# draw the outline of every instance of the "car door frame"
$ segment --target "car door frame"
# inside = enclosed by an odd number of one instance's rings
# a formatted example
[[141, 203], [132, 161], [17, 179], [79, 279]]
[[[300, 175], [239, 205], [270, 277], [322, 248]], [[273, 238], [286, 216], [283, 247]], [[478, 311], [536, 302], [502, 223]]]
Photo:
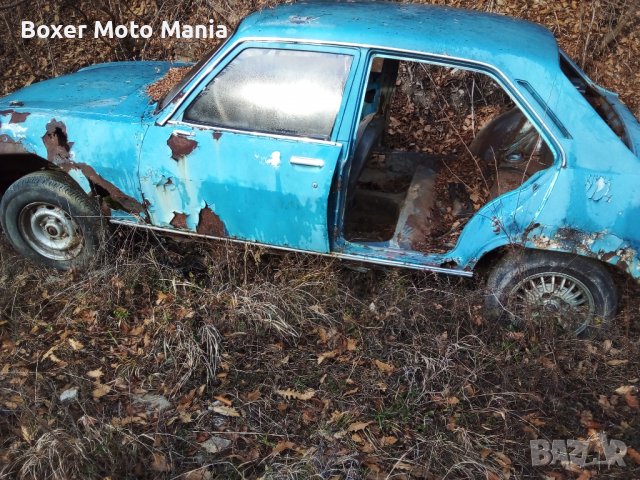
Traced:
[[[329, 45], [309, 43], [302, 41], [284, 41], [269, 39], [247, 39], [230, 45], [218, 55], [214, 54], [211, 58], [169, 104], [164, 108], [170, 110], [169, 114], [159, 113], [155, 127], [185, 128], [210, 131], [216, 135], [226, 133], [249, 135], [253, 137], [263, 138], [321, 146], [325, 145], [341, 148], [331, 172], [330, 185], [324, 190], [326, 210], [326, 250], [307, 249], [273, 244], [237, 237], [238, 241], [294, 250], [305, 251], [313, 251], [317, 253], [329, 253], [332, 245], [331, 236], [335, 222], [333, 215], [333, 199], [334, 183], [346, 152], [344, 145], [348, 139], [349, 128], [343, 126], [350, 125], [355, 106], [352, 93], [354, 85], [358, 83], [362, 58], [361, 49], [355, 46]], [[311, 138], [303, 135], [283, 134], [191, 122], [184, 119], [185, 112], [205, 87], [244, 51], [252, 48], [288, 50], [295, 51], [307, 51], [348, 55], [352, 58], [350, 69], [346, 80], [341, 103], [335, 118], [330, 137], [326, 139]], [[230, 238], [213, 235], [206, 235], [215, 238]]]
[[[506, 93], [534, 126], [554, 154], [554, 163], [549, 169], [540, 203], [532, 214], [532, 221], [540, 213], [561, 171], [566, 165], [566, 153], [563, 144], [572, 137], [543, 100], [537, 97], [530, 84], [526, 89], [519, 80], [513, 81], [495, 66], [471, 60], [413, 51], [373, 46], [362, 46], [367, 49], [363, 54], [360, 70], [360, 84], [353, 87], [353, 97], [357, 99], [351, 126], [349, 147], [340, 172], [339, 185], [343, 185], [336, 200], [334, 214], [336, 221], [334, 228], [332, 250], [337, 257], [366, 260], [376, 263], [471, 277], [473, 268], [479, 259], [478, 252], [493, 250], [503, 245], [503, 236], [509, 236], [513, 232], [500, 232], [492, 242], [478, 248], [470, 246], [467, 240], [472, 235], [471, 231], [480, 228], [486, 231], [486, 225], [498, 220], [501, 203], [510, 195], [517, 195], [532, 185], [542, 176], [542, 171], [533, 176], [515, 190], [506, 193], [486, 203], [464, 227], [454, 248], [444, 253], [426, 253], [372, 246], [350, 242], [344, 238], [344, 216], [351, 157], [354, 151], [359, 118], [361, 113], [371, 63], [376, 56], [401, 60], [421, 62], [444, 67], [461, 68], [487, 75]], [[474, 217], [483, 220], [469, 227]]]

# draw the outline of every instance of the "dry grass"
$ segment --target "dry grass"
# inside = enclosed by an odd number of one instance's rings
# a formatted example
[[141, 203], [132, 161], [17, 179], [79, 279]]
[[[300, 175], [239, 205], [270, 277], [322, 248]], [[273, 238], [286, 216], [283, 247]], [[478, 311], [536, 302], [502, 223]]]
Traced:
[[[604, 340], [578, 340], [533, 332], [512, 332], [485, 323], [481, 314], [482, 293], [473, 282], [397, 270], [352, 271], [346, 264], [303, 255], [277, 254], [225, 244], [180, 245], [120, 229], [105, 263], [86, 275], [63, 274], [31, 266], [3, 245], [1, 275], [15, 279], [1, 290], [0, 315], [10, 320], [1, 326], [0, 368], [9, 365], [0, 382], [1, 475], [28, 478], [121, 478], [128, 474], [141, 478], [323, 478], [336, 474], [344, 478], [494, 478], [534, 478], [541, 472], [530, 466], [528, 438], [571, 438], [585, 435], [598, 424], [610, 436], [636, 446], [637, 415], [614, 390], [637, 377], [638, 339], [637, 305], [627, 298], [619, 320]], [[211, 435], [230, 440], [231, 446], [222, 453], [210, 454], [199, 445]], [[162, 395], [172, 404], [162, 411], [135, 400], [145, 394]], [[61, 404], [59, 394], [71, 386], [80, 389], [77, 401]], [[611, 471], [608, 478], [629, 478], [634, 464]], [[282, 396], [285, 390], [315, 393], [306, 401]], [[101, 384], [110, 386], [108, 393], [98, 399], [93, 393]], [[99, 381], [89, 373], [100, 369]], [[54, 357], [45, 355], [55, 345]]]

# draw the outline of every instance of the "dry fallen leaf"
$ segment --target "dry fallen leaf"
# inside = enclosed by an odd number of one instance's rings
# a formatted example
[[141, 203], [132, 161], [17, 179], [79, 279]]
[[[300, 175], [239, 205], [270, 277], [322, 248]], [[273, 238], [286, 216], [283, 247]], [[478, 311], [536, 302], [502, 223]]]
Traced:
[[619, 387], [614, 391], [619, 395], [625, 395], [631, 393], [635, 393], [636, 389], [636, 387], [632, 385], [624, 385]]
[[581, 470], [579, 476], [575, 479], [578, 480], [588, 480], [592, 478], [591, 472], [588, 470]]
[[272, 449], [272, 454], [276, 455], [279, 454], [285, 450], [289, 449], [290, 450], [294, 450], [296, 445], [292, 442], [288, 441], [281, 441]]
[[380, 442], [381, 444], [381, 446], [385, 446], [392, 445], [396, 444], [398, 440], [396, 437], [392, 436], [383, 436]]
[[338, 421], [345, 416], [348, 412], [343, 412], [335, 410], [331, 415], [330, 419], [328, 423], [334, 423]]
[[506, 466], [510, 466], [512, 463], [511, 459], [506, 455], [503, 453], [498, 451], [494, 451], [493, 453], [500, 465], [504, 467]]
[[395, 371], [395, 368], [393, 364], [387, 363], [381, 361], [376, 359], [374, 362], [376, 366], [381, 372], [386, 373], [391, 373]]
[[276, 393], [282, 396], [287, 399], [295, 399], [305, 401], [309, 400], [314, 397], [316, 392], [312, 389], [308, 389], [302, 393], [296, 391], [292, 389], [286, 389], [284, 390], [276, 390]]
[[42, 356], [42, 360], [44, 360], [46, 359], [53, 354], [54, 351], [58, 349], [58, 345], [54, 345]]
[[214, 400], [215, 399], [221, 402], [227, 406], [231, 406], [232, 405], [232, 401], [221, 395], [216, 395], [218, 396], [214, 396]]
[[74, 350], [79, 351], [77, 350], [81, 350], [85, 347], [84, 346], [82, 343], [71, 338], [69, 338], [68, 341], [72, 348]]
[[110, 392], [111, 388], [109, 385], [103, 384], [98, 384], [96, 388], [92, 391], [92, 395], [94, 399], [98, 399], [106, 395]]
[[100, 378], [103, 374], [103, 373], [100, 367], [99, 369], [92, 370], [87, 372], [87, 376], [91, 377], [92, 378]]
[[168, 472], [172, 470], [169, 464], [165, 455], [158, 453], [153, 453], [153, 459], [151, 463], [151, 467], [153, 471], [160, 472]]
[[61, 366], [63, 368], [67, 366], [68, 364], [67, 362], [57, 357], [55, 354], [51, 353], [49, 356], [49, 359], [54, 362]]
[[158, 292], [155, 304], [158, 305], [162, 304], [169, 296], [170, 295], [166, 293], [161, 291], [159, 292]]
[[354, 432], [363, 430], [373, 423], [374, 422], [371, 421], [367, 422], [355, 422], [349, 425], [348, 429], [347, 427], [347, 432]]
[[23, 439], [27, 442], [31, 442], [33, 439], [33, 435], [30, 431], [25, 425], [21, 425], [21, 434]]
[[611, 366], [617, 366], [624, 365], [628, 363], [628, 360], [616, 359], [608, 361], [607, 360], [607, 364]]
[[213, 411], [219, 414], [224, 416], [235, 417], [240, 417], [240, 413], [234, 408], [233, 407], [221, 406], [213, 406]]
[[333, 350], [331, 351], [325, 352], [319, 355], [317, 359], [317, 364], [320, 365], [325, 359], [329, 359], [334, 358], [339, 354], [338, 350]]
[[246, 400], [249, 401], [254, 401], [258, 400], [261, 396], [261, 393], [258, 387], [256, 389], [246, 394]]
[[625, 401], [629, 407], [636, 409], [638, 409], [640, 405], [639, 404], [638, 398], [634, 395], [630, 393], [626, 393], [624, 396]]
[[627, 456], [629, 456], [636, 464], [640, 465], [640, 452], [631, 447], [627, 447]]

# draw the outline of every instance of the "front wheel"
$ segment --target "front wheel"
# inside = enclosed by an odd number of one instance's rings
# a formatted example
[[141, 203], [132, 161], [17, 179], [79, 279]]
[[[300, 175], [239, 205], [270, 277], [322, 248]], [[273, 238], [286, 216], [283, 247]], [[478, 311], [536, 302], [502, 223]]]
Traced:
[[40, 171], [25, 176], [13, 183], [5, 193], [0, 204], [0, 218], [4, 232], [12, 245], [18, 252], [32, 259], [49, 266], [64, 270], [71, 268], [86, 268], [95, 257], [104, 237], [104, 228], [99, 208], [72, 179], [62, 172], [56, 171]]
[[536, 327], [549, 327], [580, 336], [592, 334], [611, 320], [617, 309], [617, 293], [613, 279], [605, 267], [597, 261], [580, 256], [554, 252], [529, 250], [531, 251], [513, 251], [501, 258], [491, 271], [487, 280], [486, 310], [491, 320], [504, 320], [517, 327], [524, 327], [531, 324]]

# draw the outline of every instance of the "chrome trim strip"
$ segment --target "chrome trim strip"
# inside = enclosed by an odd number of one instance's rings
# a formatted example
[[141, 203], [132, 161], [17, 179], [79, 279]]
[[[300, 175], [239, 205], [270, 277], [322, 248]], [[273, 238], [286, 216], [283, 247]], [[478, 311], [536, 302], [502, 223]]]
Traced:
[[313, 158], [298, 156], [293, 156], [289, 159], [291, 164], [305, 166], [322, 168], [324, 165], [324, 160], [317, 158]]
[[206, 130], [214, 132], [224, 132], [253, 135], [255, 136], [298, 141], [302, 141], [308, 143], [313, 143], [321, 145], [326, 145], [330, 146], [341, 147], [343, 143], [327, 140], [323, 140], [309, 137], [270, 133], [246, 130], [233, 129], [231, 128], [197, 124], [182, 121], [170, 120], [166, 124], [177, 126], [187, 126], [199, 130]]
[[473, 277], [473, 272], [469, 271], [457, 270], [434, 266], [420, 265], [411, 263], [386, 259], [374, 259], [364, 258], [356, 255], [333, 252], [332, 253], [323, 255], [336, 257], [341, 259], [357, 261], [382, 265], [406, 268], [422, 271], [428, 271], [436, 273], [440, 273], [465, 277]]
[[434, 266], [423, 265], [387, 259], [369, 258], [365, 258], [355, 255], [336, 252], [325, 253], [296, 249], [288, 247], [271, 245], [258, 242], [247, 241], [226, 237], [220, 237], [188, 232], [161, 227], [140, 224], [133, 222], [124, 220], [110, 219], [110, 223], [135, 228], [141, 228], [166, 233], [213, 240], [228, 241], [241, 244], [248, 244], [293, 252], [319, 255], [330, 257], [388, 266], [408, 268], [416, 270], [447, 274], [466, 277], [473, 277], [473, 272], [445, 268]]

